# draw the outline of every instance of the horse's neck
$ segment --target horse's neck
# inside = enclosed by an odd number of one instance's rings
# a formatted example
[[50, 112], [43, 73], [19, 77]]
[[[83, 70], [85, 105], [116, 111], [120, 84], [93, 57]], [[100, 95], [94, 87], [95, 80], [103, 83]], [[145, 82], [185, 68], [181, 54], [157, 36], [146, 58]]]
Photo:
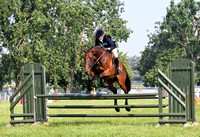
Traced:
[[94, 55], [96, 58], [97, 59], [101, 62], [102, 58], [104, 60], [105, 57], [107, 61], [111, 59], [112, 59], [112, 55], [107, 51], [103, 50], [105, 49], [99, 48], [101, 49], [95, 49], [94, 54]]
[[98, 58], [102, 56], [103, 53], [104, 55], [104, 50], [95, 50], [94, 54], [96, 58]]

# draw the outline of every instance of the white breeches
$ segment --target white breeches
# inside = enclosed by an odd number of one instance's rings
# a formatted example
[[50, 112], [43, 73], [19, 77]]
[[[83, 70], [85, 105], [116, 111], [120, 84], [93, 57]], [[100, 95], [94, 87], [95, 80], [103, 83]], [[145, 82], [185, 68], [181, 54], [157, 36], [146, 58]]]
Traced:
[[112, 50], [113, 54], [114, 54], [115, 58], [118, 58], [118, 55], [117, 48], [116, 48]]

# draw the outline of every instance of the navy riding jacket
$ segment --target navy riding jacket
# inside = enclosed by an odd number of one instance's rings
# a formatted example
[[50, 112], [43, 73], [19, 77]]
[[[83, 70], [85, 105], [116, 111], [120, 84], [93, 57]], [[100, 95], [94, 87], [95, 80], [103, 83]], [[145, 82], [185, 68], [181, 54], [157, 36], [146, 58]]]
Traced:
[[115, 49], [116, 47], [116, 45], [114, 41], [112, 41], [110, 37], [106, 35], [104, 35], [103, 42], [101, 42], [97, 37], [96, 40], [95, 45], [98, 46], [102, 44], [105, 48], [111, 48], [111, 50]]

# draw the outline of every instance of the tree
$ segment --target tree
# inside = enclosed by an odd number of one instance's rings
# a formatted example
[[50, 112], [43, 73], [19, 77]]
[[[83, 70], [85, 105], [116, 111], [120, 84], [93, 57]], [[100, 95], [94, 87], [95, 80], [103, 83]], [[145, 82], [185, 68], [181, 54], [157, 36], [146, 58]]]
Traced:
[[134, 74], [133, 78], [132, 76], [132, 81], [136, 80], [137, 81], [141, 81], [141, 77], [139, 73], [140, 72], [136, 70], [141, 58], [140, 56], [132, 56], [134, 57], [129, 57], [125, 59], [127, 60], [129, 64], [128, 67], [129, 65], [131, 70]]
[[200, 70], [198, 57], [200, 54], [200, 32], [199, 28], [200, 20], [200, 2], [196, 2], [193, 0], [185, 0], [179, 3], [180, 4], [175, 5], [173, 1], [171, 2], [170, 9], [168, 7], [166, 17], [163, 22], [160, 29], [167, 30], [170, 34], [169, 42], [176, 43], [177, 46], [184, 49], [183, 53], [185, 57], [195, 62], [196, 66], [195, 71], [196, 72]]
[[176, 49], [169, 49], [169, 50], [162, 53], [157, 56], [159, 57], [155, 60], [155, 64], [152, 69], [149, 70], [144, 76], [142, 80], [144, 82], [144, 86], [151, 86], [153, 87], [158, 85], [158, 65], [160, 61], [162, 64], [162, 73], [163, 71], [166, 76], [168, 74], [167, 70], [167, 66], [169, 63], [170, 62], [178, 58], [182, 57], [182, 50], [184, 49], [180, 49], [174, 48]]
[[21, 68], [25, 63], [37, 62], [40, 63], [45, 61], [43, 55], [45, 55], [44, 46], [46, 44], [44, 40], [48, 31], [49, 27], [46, 15], [42, 14], [41, 10], [48, 12], [47, 4], [40, 3], [37, 1], [28, 1], [18, 0], [14, 1], [8, 0], [10, 1], [1, 1], [0, 8], [1, 9], [0, 14], [1, 34], [1, 38], [4, 48], [8, 50], [8, 54], [3, 55], [7, 57], [2, 58], [2, 62], [6, 62], [9, 63], [5, 67], [9, 68], [8, 71], [9, 77], [12, 72], [15, 74], [10, 78], [13, 80], [18, 84], [19, 84]]
[[20, 71], [22, 66], [27, 63], [38, 62], [46, 67], [47, 81], [55, 85], [55, 86], [59, 85], [66, 89], [66, 92], [70, 92], [73, 87], [78, 87], [85, 88], [86, 75], [83, 74], [84, 70], [83, 63], [84, 65], [82, 48], [88, 49], [92, 47], [94, 42], [94, 33], [97, 29], [101, 28], [117, 42], [125, 40], [126, 41], [132, 31], [126, 28], [126, 22], [120, 17], [120, 13], [124, 12], [122, 3], [118, 0], [113, 1], [107, 0], [101, 1], [103, 0], [60, 0], [50, 1], [52, 0], [42, 1], [38, 0], [34, 1], [29, 0], [27, 1], [21, 0], [11, 1], [1, 1], [0, 7], [1, 11], [0, 10], [1, 38], [3, 43], [3, 47], [10, 51], [7, 55], [9, 59], [9, 64], [10, 72], [16, 72], [13, 78], [15, 81], [19, 82], [20, 76]]
[[134, 75], [134, 71], [131, 69], [131, 65], [130, 65], [128, 60], [126, 59], [128, 58], [127, 53], [125, 54], [122, 53], [124, 52], [120, 52], [119, 55], [119, 59], [125, 67], [127, 72], [128, 72], [128, 74], [131, 80], [132, 78], [133, 80]]
[[[149, 77], [149, 72], [153, 70], [150, 69], [155, 69], [156, 65], [156, 60], [160, 59], [161, 55], [164, 53], [166, 53], [168, 64], [171, 59], [176, 59], [176, 55], [180, 55], [181, 57], [184, 57], [189, 59], [195, 61], [196, 65], [196, 72], [200, 69], [198, 63], [199, 50], [200, 46], [199, 41], [199, 31], [198, 27], [200, 23], [200, 16], [199, 12], [200, 2], [194, 2], [194, 0], [184, 0], [179, 3], [175, 5], [173, 0], [172, 0], [169, 8], [167, 8], [167, 13], [165, 17], [164, 18], [163, 22], [158, 22], [157, 31], [153, 34], [149, 35], [149, 44], [145, 49], [145, 50], [142, 54], [142, 56], [138, 69], [142, 75], [144, 75], [145, 86], [146, 84], [155, 85], [156, 83], [155, 79], [156, 75], [151, 77]], [[172, 54], [174, 57], [170, 57]], [[171, 53], [171, 55], [169, 51], [173, 52]], [[181, 55], [180, 54], [179, 51], [181, 51]]]
[[[105, 32], [113, 37], [117, 41], [127, 40], [128, 37], [132, 30], [126, 29], [125, 25], [126, 21], [123, 21], [119, 16], [120, 7], [122, 4], [118, 1], [113, 2], [109, 1], [71, 1], [68, 3], [58, 6], [59, 8], [56, 9], [56, 13], [59, 16], [57, 28], [58, 28], [58, 34], [62, 35], [65, 40], [63, 49], [66, 48], [68, 49], [64, 53], [60, 53], [65, 57], [65, 62], [67, 66], [63, 67], [61, 66], [56, 72], [53, 77], [61, 70], [61, 75], [59, 74], [60, 77], [57, 80], [59, 84], [66, 89], [66, 92], [70, 92], [73, 87], [81, 86], [80, 85], [73, 85], [80, 83], [80, 76], [82, 76], [81, 81], [85, 82], [87, 78], [80, 72], [84, 72], [84, 65], [80, 65], [84, 63], [83, 57], [84, 53], [82, 52], [82, 48], [88, 49], [92, 47], [94, 43], [94, 32], [99, 28], [103, 28]], [[86, 88], [86, 84], [82, 84], [81, 87]], [[62, 42], [58, 45], [63, 45]], [[74, 77], [79, 78], [74, 80]], [[110, 6], [104, 6], [108, 4]], [[115, 23], [112, 22], [115, 21]], [[55, 77], [54, 80], [55, 82]]]

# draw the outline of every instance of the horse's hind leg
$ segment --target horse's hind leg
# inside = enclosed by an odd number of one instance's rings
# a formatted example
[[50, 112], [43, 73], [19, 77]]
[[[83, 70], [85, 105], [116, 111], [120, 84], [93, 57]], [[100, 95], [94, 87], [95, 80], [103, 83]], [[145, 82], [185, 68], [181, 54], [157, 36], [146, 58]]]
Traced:
[[[107, 81], [105, 81], [108, 85], [108, 89], [109, 89], [115, 94], [117, 94], [117, 90], [112, 84]], [[118, 105], [117, 100], [118, 99], [114, 99], [114, 105]], [[120, 110], [120, 108], [115, 108], [115, 109], [118, 113]]]
[[[119, 81], [118, 82], [120, 86], [122, 90], [123, 89], [125, 94], [129, 94], [128, 93], [127, 89], [124, 83]], [[128, 99], [125, 99], [125, 105], [128, 105]], [[132, 110], [128, 107], [129, 108], [125, 108], [128, 112]]]
[[[125, 99], [125, 105], [128, 105], [128, 99]], [[130, 107], [126, 108], [125, 108], [128, 112], [132, 109], [128, 108]]]

